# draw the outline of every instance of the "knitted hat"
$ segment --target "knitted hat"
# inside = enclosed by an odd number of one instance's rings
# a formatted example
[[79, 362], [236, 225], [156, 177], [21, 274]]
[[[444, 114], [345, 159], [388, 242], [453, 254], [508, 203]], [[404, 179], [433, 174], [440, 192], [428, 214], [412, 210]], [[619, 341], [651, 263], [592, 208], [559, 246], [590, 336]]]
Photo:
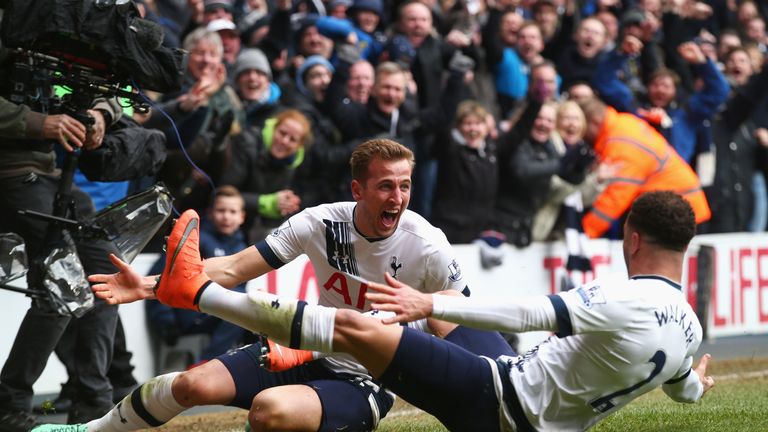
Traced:
[[622, 15], [621, 20], [621, 26], [624, 27], [632, 25], [638, 25], [646, 20], [645, 13], [643, 10], [637, 9], [630, 9]]
[[362, 10], [369, 11], [381, 16], [383, 12], [382, 0], [354, 0], [351, 7], [348, 10], [349, 13], [354, 13], [355, 11]]
[[232, 7], [231, 0], [204, 0], [204, 11], [209, 12], [213, 11], [219, 8], [222, 8], [231, 13], [233, 9]]
[[253, 69], [265, 73], [271, 82], [272, 79], [272, 73], [268, 59], [261, 50], [254, 48], [246, 48], [239, 53], [234, 66], [234, 74], [235, 78], [245, 71]]
[[386, 54], [387, 59], [398, 64], [405, 69], [410, 69], [412, 61], [416, 55], [416, 50], [406, 36], [398, 34], [390, 39], [387, 43], [384, 50]]
[[348, 8], [352, 6], [353, 2], [352, 0], [331, 0], [329, 3], [329, 9], [333, 9], [334, 7], [342, 5], [347, 7]]
[[308, 95], [308, 91], [304, 83], [304, 76], [313, 66], [321, 65], [327, 68], [331, 73], [335, 73], [335, 69], [329, 61], [320, 55], [312, 55], [306, 59], [298, 70], [296, 76], [296, 82], [297, 88], [303, 95]]

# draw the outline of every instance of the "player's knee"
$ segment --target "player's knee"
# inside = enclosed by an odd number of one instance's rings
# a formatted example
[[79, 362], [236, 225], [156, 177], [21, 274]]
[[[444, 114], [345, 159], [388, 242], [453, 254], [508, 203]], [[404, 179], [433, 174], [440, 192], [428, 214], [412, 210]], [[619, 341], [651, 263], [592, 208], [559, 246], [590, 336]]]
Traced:
[[345, 309], [337, 309], [335, 316], [335, 321], [334, 326], [337, 331], [346, 329], [355, 330], [359, 330], [363, 328], [368, 324], [373, 324], [375, 321], [370, 318], [364, 317], [357, 311]]
[[334, 340], [334, 347], [341, 347], [342, 351], [344, 347], [355, 346], [368, 338], [373, 337], [372, 335], [381, 325], [380, 320], [374, 318], [361, 315], [358, 311], [351, 310], [340, 309], [336, 311], [334, 329], [335, 333]]
[[248, 418], [252, 431], [257, 432], [283, 430], [282, 426], [286, 424], [285, 420], [290, 414], [290, 407], [277, 398], [270, 395], [269, 392], [262, 392], [254, 397]]
[[183, 406], [190, 407], [200, 405], [205, 405], [215, 398], [216, 390], [215, 392], [216, 381], [192, 369], [178, 375], [174, 381], [172, 388], [173, 394], [177, 401]]

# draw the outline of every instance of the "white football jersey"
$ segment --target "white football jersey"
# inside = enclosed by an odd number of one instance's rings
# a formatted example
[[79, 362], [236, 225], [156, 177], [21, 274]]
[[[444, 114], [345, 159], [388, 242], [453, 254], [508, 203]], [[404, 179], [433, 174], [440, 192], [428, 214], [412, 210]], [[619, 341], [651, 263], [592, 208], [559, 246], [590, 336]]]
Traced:
[[[638, 276], [628, 279], [623, 275], [612, 275], [566, 292], [531, 300], [489, 303], [482, 305], [470, 299], [471, 307], [453, 307], [457, 302], [435, 304], [436, 317], [474, 317], [460, 322], [472, 321], [487, 327], [492, 320], [507, 322], [500, 327], [508, 331], [557, 330], [557, 333], [524, 355], [504, 358], [511, 366], [509, 376], [526, 417], [535, 429], [565, 431], [586, 429], [635, 398], [665, 383], [664, 390], [673, 399], [684, 402], [694, 402], [700, 398], [703, 390], [696, 373], [691, 370], [693, 358], [701, 342], [702, 330], [699, 321], [677, 284], [660, 276]], [[507, 405], [503, 403], [502, 418], [511, 418]], [[502, 430], [514, 430], [508, 423]]]
[[[362, 236], [357, 230], [353, 221], [355, 202], [338, 202], [306, 209], [290, 218], [265, 239], [268, 249], [258, 245], [260, 251], [269, 264], [276, 268], [303, 254], [308, 256], [314, 268], [320, 293], [318, 304], [348, 309], [354, 309], [364, 312], [370, 310], [370, 302], [366, 301], [364, 294], [368, 290], [365, 281], [385, 283], [384, 273], [388, 272], [397, 279], [423, 292], [434, 292], [451, 289], [462, 291], [466, 286], [451, 247], [442, 231], [434, 227], [416, 212], [405, 210], [394, 233], [389, 237], [371, 241]], [[357, 371], [364, 370], [358, 364]]]

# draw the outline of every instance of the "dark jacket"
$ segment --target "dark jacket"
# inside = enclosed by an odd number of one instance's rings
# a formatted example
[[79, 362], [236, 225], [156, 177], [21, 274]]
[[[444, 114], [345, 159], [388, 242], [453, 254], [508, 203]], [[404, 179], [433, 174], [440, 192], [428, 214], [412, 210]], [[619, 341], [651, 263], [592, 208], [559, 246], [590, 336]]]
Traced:
[[[228, 134], [239, 132], [241, 126], [237, 118], [242, 118], [240, 101], [234, 90], [225, 83], [217, 92], [210, 97], [207, 105], [190, 112], [180, 110], [178, 98], [183, 93], [165, 96], [162, 108], [175, 121], [173, 125], [157, 110], [153, 110], [153, 114], [144, 126], [162, 130], [166, 137], [167, 157], [166, 162], [157, 177], [166, 184], [177, 201], [176, 206], [182, 208], [194, 208], [202, 210], [209, 203], [211, 184], [198, 184], [191, 172], [195, 169], [189, 162], [188, 157], [216, 184], [229, 163], [230, 152]], [[194, 84], [192, 78], [188, 76], [185, 91]]]
[[334, 157], [334, 150], [340, 143], [340, 133], [324, 109], [322, 104], [311, 100], [296, 90], [287, 90], [286, 95], [286, 106], [297, 109], [303, 113], [309, 120], [312, 128], [313, 140], [312, 146], [306, 151], [304, 162], [297, 168], [293, 183], [293, 189], [301, 198], [303, 208], [350, 198], [349, 196], [343, 198], [337, 193], [335, 180], [338, 170], [345, 170], [348, 162], [348, 156], [343, 160]]
[[232, 138], [232, 162], [219, 183], [238, 187], [245, 201], [246, 217], [244, 228], [252, 244], [262, 240], [271, 229], [278, 226], [286, 219], [273, 209], [276, 192], [290, 188], [296, 168], [302, 164], [304, 156], [303, 148], [290, 160], [277, 160], [271, 155], [270, 150], [274, 120], [267, 120], [264, 129], [251, 128]]
[[438, 139], [435, 145], [435, 156], [438, 162], [438, 170], [436, 188], [433, 202], [431, 222], [445, 233], [450, 243], [469, 243], [478, 237], [481, 231], [490, 227], [492, 221], [498, 183], [498, 162], [496, 152], [496, 143], [488, 138], [483, 149], [474, 149], [467, 146], [464, 139], [455, 128]]
[[[411, 71], [418, 88], [418, 107], [423, 108], [438, 105], [444, 96], [443, 75], [448, 69], [448, 64], [456, 49], [445, 41], [428, 36], [416, 50], [416, 55], [411, 66]], [[479, 58], [477, 48], [472, 46], [462, 49], [462, 53], [472, 58], [477, 62]]]
[[557, 62], [557, 70], [562, 79], [561, 88], [566, 89], [573, 84], [579, 82], [590, 83], [597, 67], [605, 53], [600, 53], [590, 59], [584, 58], [578, 51], [575, 44], [568, 44], [562, 52]]
[[704, 189], [711, 207], [718, 210], [712, 212], [712, 218], [704, 228], [707, 233], [719, 233], [745, 231], [752, 215], [753, 203], [752, 177], [756, 171], [756, 161], [764, 160], [765, 149], [756, 142], [752, 134], [756, 125], [749, 118], [768, 95], [768, 68], [764, 68], [760, 73], [751, 77], [747, 84], [733, 89], [732, 94], [724, 109], [715, 117], [712, 128], [716, 159], [715, 177], [712, 185]]
[[531, 229], [533, 216], [546, 199], [551, 183], [551, 177], [559, 171], [560, 157], [551, 142], [539, 143], [532, 142], [528, 136], [542, 104], [528, 100], [528, 104], [514, 128], [507, 134], [501, 138], [501, 145], [499, 149], [499, 179], [495, 210], [495, 224], [498, 230], [505, 234], [509, 242], [519, 247], [527, 246], [531, 240]]

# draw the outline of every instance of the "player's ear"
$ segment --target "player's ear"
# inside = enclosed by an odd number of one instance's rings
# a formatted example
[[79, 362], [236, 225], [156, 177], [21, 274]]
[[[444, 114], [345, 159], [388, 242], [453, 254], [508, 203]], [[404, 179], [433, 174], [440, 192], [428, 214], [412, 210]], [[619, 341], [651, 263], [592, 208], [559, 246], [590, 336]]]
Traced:
[[362, 185], [358, 180], [354, 179], [353, 179], [351, 183], [352, 196], [355, 201], [359, 201], [362, 197]]
[[631, 254], [634, 254], [639, 249], [641, 242], [641, 236], [639, 232], [635, 230], [632, 230], [630, 234], [630, 250]]

